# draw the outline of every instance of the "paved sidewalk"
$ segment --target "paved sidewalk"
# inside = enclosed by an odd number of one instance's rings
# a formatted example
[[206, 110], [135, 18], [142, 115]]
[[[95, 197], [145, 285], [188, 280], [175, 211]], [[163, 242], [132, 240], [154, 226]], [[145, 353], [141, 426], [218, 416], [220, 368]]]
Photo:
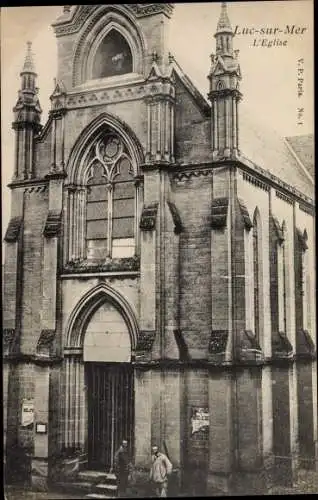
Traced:
[[[27, 488], [23, 488], [23, 486], [7, 486], [5, 489], [5, 500], [84, 500], [84, 496], [66, 493], [60, 491], [40, 492], [34, 492]], [[270, 496], [275, 494], [280, 495], [313, 494], [318, 493], [318, 471], [314, 471], [300, 470], [297, 483], [293, 488], [281, 487], [275, 487]]]
[[5, 488], [5, 495], [4, 499], [7, 500], [80, 500], [84, 499], [84, 496], [74, 495], [67, 493], [53, 491], [45, 492], [35, 492], [22, 487], [9, 486]]

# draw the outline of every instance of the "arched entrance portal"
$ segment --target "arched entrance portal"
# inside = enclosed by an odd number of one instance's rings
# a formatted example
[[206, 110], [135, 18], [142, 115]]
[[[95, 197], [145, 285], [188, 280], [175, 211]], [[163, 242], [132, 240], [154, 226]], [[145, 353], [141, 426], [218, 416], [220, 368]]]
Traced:
[[84, 333], [83, 358], [85, 365], [85, 372], [87, 392], [88, 416], [88, 467], [92, 469], [111, 470], [113, 466], [113, 459], [115, 451], [123, 439], [127, 439], [131, 449], [133, 444], [134, 413], [133, 371], [130, 363], [131, 355], [131, 343], [128, 328], [123, 317], [113, 304], [108, 301], [103, 301], [98, 307], [89, 320]]
[[69, 322], [67, 340], [65, 348], [65, 384], [66, 390], [64, 443], [66, 448], [80, 448], [86, 453], [89, 469], [112, 471], [115, 450], [123, 439], [127, 438], [132, 458], [134, 451], [134, 378], [131, 358], [137, 336], [137, 325], [135, 316], [129, 304], [116, 290], [105, 284], [100, 284], [82, 298], [71, 315]]

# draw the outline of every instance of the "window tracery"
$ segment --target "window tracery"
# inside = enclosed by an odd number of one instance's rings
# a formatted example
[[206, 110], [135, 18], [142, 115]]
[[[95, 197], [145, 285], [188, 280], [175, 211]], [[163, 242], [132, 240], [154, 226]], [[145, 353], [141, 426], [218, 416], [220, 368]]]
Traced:
[[135, 182], [135, 171], [130, 154], [122, 138], [116, 132], [103, 130], [89, 147], [83, 157], [85, 172], [83, 180], [84, 186], [70, 188], [69, 201], [69, 247], [72, 251], [69, 259], [75, 261], [87, 260], [96, 262], [110, 258], [118, 258], [131, 257], [135, 255], [136, 232], [138, 225], [136, 221], [138, 210], [138, 186]]

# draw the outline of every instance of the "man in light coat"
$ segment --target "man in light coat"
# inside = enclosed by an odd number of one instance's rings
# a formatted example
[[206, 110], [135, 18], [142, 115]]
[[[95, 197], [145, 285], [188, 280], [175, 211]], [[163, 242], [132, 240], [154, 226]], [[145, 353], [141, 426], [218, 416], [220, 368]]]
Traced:
[[150, 471], [150, 479], [153, 484], [155, 489], [155, 493], [157, 497], [167, 497], [168, 483], [168, 478], [172, 472], [172, 465], [170, 461], [167, 456], [159, 451], [158, 446], [152, 446], [152, 463]]

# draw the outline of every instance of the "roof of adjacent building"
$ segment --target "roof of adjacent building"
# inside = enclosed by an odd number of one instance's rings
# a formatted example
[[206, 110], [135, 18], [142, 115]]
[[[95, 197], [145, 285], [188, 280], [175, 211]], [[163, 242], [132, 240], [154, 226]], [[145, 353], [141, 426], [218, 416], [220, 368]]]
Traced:
[[[314, 198], [314, 138], [313, 134], [284, 138], [269, 125], [243, 101], [239, 104], [239, 146], [243, 162], [245, 158], [257, 166], [265, 170], [312, 199]], [[193, 138], [201, 138], [203, 128], [208, 141], [204, 145], [200, 140], [197, 145], [195, 141], [187, 148], [188, 158], [182, 158], [183, 162], [187, 160], [198, 162], [211, 160], [211, 151], [209, 145], [209, 136], [208, 119], [203, 118], [201, 123], [192, 123], [191, 128]], [[187, 83], [191, 82], [189, 78], [178, 65], [179, 72], [184, 76], [181, 80], [203, 114], [207, 117], [207, 108], [209, 104], [197, 88]]]
[[[245, 156], [254, 163], [277, 177], [283, 181], [311, 198], [314, 198], [314, 182], [313, 178], [305, 164], [303, 164], [302, 157], [307, 158], [307, 164], [311, 166], [311, 170], [314, 171], [313, 158], [313, 152], [314, 148], [313, 135], [299, 136], [293, 137], [293, 144], [290, 144], [290, 137], [286, 140], [281, 136], [272, 128], [266, 124], [262, 123], [261, 119], [249, 110], [248, 107], [241, 103], [239, 119], [240, 129], [240, 149]], [[295, 148], [297, 144], [297, 153], [293, 154]]]
[[306, 135], [298, 136], [286, 137], [286, 140], [289, 144], [298, 158], [309, 173], [312, 178], [315, 179], [314, 154], [314, 134], [308, 134]]

